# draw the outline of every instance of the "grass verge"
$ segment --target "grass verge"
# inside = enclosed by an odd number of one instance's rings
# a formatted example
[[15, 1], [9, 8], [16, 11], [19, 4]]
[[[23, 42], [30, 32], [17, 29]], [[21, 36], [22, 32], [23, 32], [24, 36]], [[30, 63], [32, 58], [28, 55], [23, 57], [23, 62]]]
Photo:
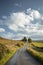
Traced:
[[7, 55], [3, 57], [0, 61], [0, 65], [4, 65], [13, 55], [14, 54], [15, 54], [18, 49], [16, 48], [8, 54], [5, 54]]
[[21, 44], [17, 43], [14, 47], [15, 48], [11, 47], [14, 49], [9, 51], [11, 52], [7, 54], [0, 60], [0, 65], [3, 65], [14, 55], [17, 51], [18, 50], [26, 45], [23, 43], [19, 43]]
[[[32, 44], [30, 44], [30, 46], [27, 50], [27, 52], [39, 61], [41, 61], [39, 62], [43, 65], [43, 52], [39, 51], [36, 50], [32, 48]], [[34, 42], [34, 45], [40, 48], [40, 47], [43, 47], [42, 44], [43, 46], [43, 43], [37, 43], [35, 44]]]

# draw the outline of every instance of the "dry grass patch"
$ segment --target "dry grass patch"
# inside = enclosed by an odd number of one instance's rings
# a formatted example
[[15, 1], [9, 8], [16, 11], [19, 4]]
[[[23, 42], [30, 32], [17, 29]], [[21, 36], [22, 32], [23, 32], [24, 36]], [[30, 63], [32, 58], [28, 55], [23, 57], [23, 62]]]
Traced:
[[[0, 57], [1, 59], [0, 59], [0, 65], [4, 65], [13, 55], [17, 50], [20, 49], [21, 47], [25, 46], [24, 42], [18, 40], [8, 40], [8, 39], [4, 39], [2, 38], [0, 39]], [[17, 44], [19, 44], [17, 45]], [[10, 52], [8, 53], [8, 52]], [[19, 46], [18, 46], [19, 45]], [[2, 56], [2, 57], [1, 56]]]
[[43, 52], [35, 50], [36, 49], [32, 48], [32, 43], [34, 47], [35, 46], [39, 48], [43, 47], [43, 42], [33, 42], [33, 44], [32, 42], [27, 50], [32, 56], [36, 58], [41, 62], [43, 63]]

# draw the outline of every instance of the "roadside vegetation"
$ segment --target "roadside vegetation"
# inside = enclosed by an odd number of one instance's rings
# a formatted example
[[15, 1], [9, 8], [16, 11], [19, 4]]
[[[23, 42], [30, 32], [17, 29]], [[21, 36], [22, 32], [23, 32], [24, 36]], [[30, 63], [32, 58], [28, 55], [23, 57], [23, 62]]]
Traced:
[[23, 41], [15, 40], [10, 40], [2, 38], [0, 38], [0, 65], [4, 65], [13, 55], [17, 52], [17, 50], [26, 45], [24, 43]]
[[22, 41], [27, 42], [27, 38], [25, 36], [22, 40]]
[[3, 65], [14, 55], [17, 51], [18, 50], [26, 45], [25, 42], [26, 44], [28, 40], [28, 45], [27, 52], [37, 59], [42, 63], [43, 63], [43, 42], [32, 42], [32, 39], [30, 38], [27, 39], [25, 36], [21, 41], [19, 40], [11, 40], [5, 39], [0, 37], [0, 65]]
[[32, 42], [29, 44], [29, 48], [27, 50], [28, 54], [29, 53], [38, 60], [42, 63], [43, 63], [43, 42]]

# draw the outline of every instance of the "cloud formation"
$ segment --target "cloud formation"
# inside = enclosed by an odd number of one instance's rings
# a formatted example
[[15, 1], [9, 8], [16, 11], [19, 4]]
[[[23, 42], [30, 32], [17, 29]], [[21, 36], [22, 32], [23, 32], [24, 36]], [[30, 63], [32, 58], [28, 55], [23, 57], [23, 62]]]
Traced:
[[0, 28], [0, 32], [5, 32], [5, 29], [4, 28]]
[[[14, 32], [17, 32], [17, 34], [16, 33], [14, 37], [18, 38], [18, 37], [23, 37], [24, 36], [27, 35], [27, 36], [35, 37], [36, 36], [37, 39], [37, 36], [39, 37], [39, 36], [42, 36], [43, 35], [43, 15], [38, 10], [34, 10], [30, 8], [28, 9], [27, 9], [27, 11], [24, 12], [16, 12], [16, 13], [11, 13], [10, 16], [6, 17], [5, 16], [3, 17], [5, 19], [4, 21], [3, 20], [0, 20], [0, 21], [2, 21], [2, 22], [0, 22], [1, 25], [3, 24], [3, 25], [6, 25], [10, 30], [13, 30]], [[8, 35], [8, 38], [12, 38], [13, 37], [13, 34], [11, 33], [11, 37], [10, 36], [9, 33], [7, 34]], [[20, 33], [18, 33], [19, 31]], [[42, 35], [39, 34], [42, 34]], [[5, 18], [6, 18], [6, 19]], [[3, 23], [4, 22], [4, 23]], [[19, 34], [20, 34], [20, 35]], [[6, 36], [6, 35], [5, 35]], [[19, 35], [19, 36], [18, 35]], [[39, 36], [38, 35], [39, 35]]]
[[32, 17], [35, 19], [41, 19], [41, 15], [39, 11], [37, 10], [32, 10], [30, 7], [28, 10], [27, 8], [27, 13]]
[[[8, 26], [11, 30], [14, 30], [14, 31], [24, 31], [29, 33], [29, 32], [38, 32], [38, 31], [41, 31], [42, 32], [43, 31], [43, 26], [40, 24], [42, 20], [42, 15], [39, 13], [39, 11], [36, 10], [27, 9], [27, 14], [23, 12], [17, 12], [17, 13], [13, 13], [10, 15], [10, 23], [9, 23], [9, 26]], [[34, 25], [32, 22], [36, 22]], [[35, 21], [35, 20], [37, 20]], [[40, 21], [39, 21], [40, 20]], [[37, 22], [36, 21], [37, 21]]]
[[12, 33], [10, 32], [6, 32], [8, 33], [2, 35], [2, 37], [9, 39], [14, 39], [12, 38], [16, 36]]

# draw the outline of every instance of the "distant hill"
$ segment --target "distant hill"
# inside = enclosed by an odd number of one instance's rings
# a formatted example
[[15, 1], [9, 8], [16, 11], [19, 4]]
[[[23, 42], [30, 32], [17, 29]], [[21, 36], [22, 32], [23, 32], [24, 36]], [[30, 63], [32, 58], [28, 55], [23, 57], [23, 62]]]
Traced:
[[4, 39], [6, 38], [0, 37], [0, 39]]
[[43, 40], [33, 40], [33, 42], [43, 42]]
[[0, 37], [0, 40], [11, 40], [3, 37]]

